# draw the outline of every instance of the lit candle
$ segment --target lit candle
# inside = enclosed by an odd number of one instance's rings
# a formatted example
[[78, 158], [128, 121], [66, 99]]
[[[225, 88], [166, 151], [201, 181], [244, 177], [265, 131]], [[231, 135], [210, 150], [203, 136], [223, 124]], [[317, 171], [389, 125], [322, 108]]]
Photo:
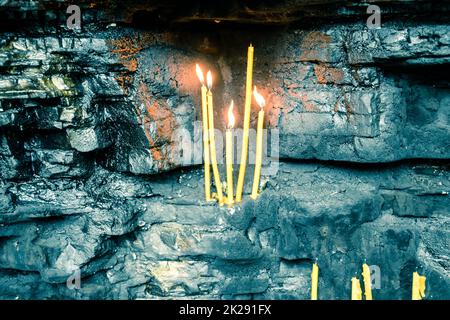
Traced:
[[312, 268], [311, 279], [311, 300], [317, 300], [318, 298], [318, 275], [319, 271], [317, 263], [314, 263]]
[[253, 183], [251, 197], [252, 199], [256, 199], [258, 197], [258, 193], [259, 189], [261, 168], [262, 158], [263, 134], [264, 113], [265, 99], [257, 91], [257, 89], [255, 85], [253, 94], [254, 94], [256, 102], [260, 106], [260, 110], [258, 114], [257, 134], [256, 139], [256, 146], [255, 163]]
[[236, 190], [236, 202], [242, 202], [242, 196], [246, 169], [248, 153], [249, 127], [250, 127], [250, 117], [252, 94], [252, 85], [253, 63], [254, 49], [251, 44], [248, 48], [247, 62], [246, 85], [245, 105], [244, 114], [242, 146], [240, 164], [240, 168], [239, 172], [237, 185]]
[[351, 282], [352, 282], [352, 286], [351, 299], [354, 300], [362, 300], [362, 292], [360, 282], [360, 280], [355, 277], [352, 277]]
[[223, 200], [222, 187], [218, 168], [215, 141], [214, 128], [215, 130], [214, 123], [213, 102], [213, 98], [211, 90], [212, 86], [212, 76], [211, 71], [207, 71], [207, 84], [208, 88], [207, 97], [209, 125], [209, 135], [211, 158], [211, 162], [216, 188], [218, 200], [220, 205], [223, 205]]
[[363, 265], [363, 272], [362, 272], [364, 284], [364, 290], [365, 300], [372, 300], [372, 296], [371, 283], [370, 269], [368, 265], [365, 262]]
[[422, 300], [425, 296], [426, 282], [426, 278], [425, 276], [421, 276], [416, 272], [413, 273], [412, 293], [412, 300]]
[[202, 114], [203, 138], [203, 143], [204, 165], [204, 183], [205, 195], [206, 201], [211, 201], [211, 195], [210, 186], [211, 182], [210, 171], [210, 156], [208, 130], [208, 124], [207, 101], [207, 89], [204, 82], [204, 78], [203, 73], [201, 69], [197, 63], [196, 66], [196, 72], [199, 79], [201, 83], [201, 92]]
[[233, 198], [233, 137], [232, 130], [234, 126], [235, 120], [233, 112], [233, 108], [234, 104], [232, 100], [230, 106], [228, 110], [228, 127], [226, 131], [226, 161], [227, 183], [227, 201], [228, 205], [232, 205], [234, 201]]

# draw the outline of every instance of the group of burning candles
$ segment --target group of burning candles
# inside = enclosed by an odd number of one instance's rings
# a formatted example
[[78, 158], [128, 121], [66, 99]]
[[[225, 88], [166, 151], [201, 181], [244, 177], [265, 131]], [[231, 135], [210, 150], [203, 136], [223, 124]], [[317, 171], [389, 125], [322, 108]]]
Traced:
[[[216, 197], [220, 206], [226, 203], [229, 207], [235, 202], [241, 202], [242, 198], [248, 154], [250, 119], [252, 97], [254, 97], [259, 107], [256, 141], [255, 166], [251, 198], [256, 200], [259, 190], [262, 158], [264, 111], [265, 99], [258, 91], [255, 85], [252, 89], [254, 47], [251, 44], [248, 48], [246, 82], [245, 107], [244, 111], [242, 144], [239, 174], [236, 189], [236, 194], [234, 198], [233, 165], [233, 135], [232, 130], [235, 123], [235, 118], [233, 113], [234, 103], [232, 99], [228, 111], [228, 125], [226, 131], [226, 199], [224, 196], [217, 161], [214, 128], [214, 115], [212, 85], [212, 76], [211, 71], [207, 71], [206, 82], [203, 73], [198, 63], [196, 66], [196, 72], [201, 84], [202, 123], [203, 129], [204, 174], [204, 179], [205, 195], [206, 201], [211, 201]], [[211, 194], [211, 184], [210, 167], [212, 167], [216, 190], [214, 195]]]
[[[226, 175], [227, 179], [226, 188], [227, 197], [224, 198], [217, 161], [214, 130], [214, 116], [212, 86], [212, 73], [208, 70], [205, 83], [203, 73], [199, 65], [196, 65], [196, 72], [201, 84], [202, 121], [203, 131], [204, 169], [205, 185], [205, 197], [207, 202], [215, 199], [211, 194], [211, 188], [210, 166], [212, 168], [216, 189], [216, 196], [221, 207], [225, 202], [230, 206], [235, 202], [241, 202], [248, 154], [249, 131], [252, 95], [260, 108], [258, 116], [256, 143], [255, 165], [251, 199], [257, 199], [259, 188], [262, 158], [264, 111], [265, 99], [257, 90], [256, 86], [252, 88], [252, 82], [254, 49], [251, 44], [248, 48], [247, 63], [246, 88], [242, 144], [240, 166], [235, 199], [234, 195], [233, 170], [233, 137], [232, 130], [235, 124], [235, 118], [233, 112], [234, 104], [232, 100], [228, 110], [228, 126], [226, 132]], [[412, 286], [412, 300], [421, 300], [425, 294], [425, 285], [426, 277], [414, 272]], [[371, 275], [369, 267], [365, 262], [362, 267], [365, 300], [372, 300]], [[313, 264], [311, 276], [311, 300], [318, 300], [318, 282], [319, 270], [317, 262]], [[363, 300], [363, 295], [359, 278], [353, 276], [351, 280], [352, 287], [351, 300]]]
[[[421, 300], [425, 297], [426, 281], [426, 277], [421, 275], [417, 272], [413, 272], [412, 289], [412, 300]], [[364, 294], [365, 300], [372, 300], [371, 275], [370, 268], [365, 262], [362, 267], [362, 272], [364, 288]], [[311, 300], [318, 300], [318, 282], [319, 270], [317, 262], [312, 265], [311, 282]], [[360, 281], [358, 277], [352, 277], [351, 282], [351, 300], [363, 300], [363, 294]]]

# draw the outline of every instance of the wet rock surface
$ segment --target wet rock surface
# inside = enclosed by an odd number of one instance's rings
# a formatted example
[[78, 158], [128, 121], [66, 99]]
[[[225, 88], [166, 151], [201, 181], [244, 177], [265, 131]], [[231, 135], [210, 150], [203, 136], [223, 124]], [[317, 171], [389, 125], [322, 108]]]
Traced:
[[[37, 177], [29, 181], [10, 184], [2, 194], [15, 200], [1, 202], [8, 210], [1, 215], [1, 285], [3, 298], [111, 298], [120, 299], [185, 297], [194, 298], [308, 298], [311, 263], [317, 258], [321, 267], [320, 298], [349, 299], [350, 279], [365, 260], [381, 268], [381, 290], [373, 290], [376, 299], [410, 299], [410, 274], [418, 266], [427, 276], [429, 298], [449, 298], [448, 258], [449, 236], [449, 202], [450, 172], [447, 165], [398, 164], [379, 168], [356, 168], [323, 163], [282, 163], [276, 177], [269, 178], [261, 197], [256, 201], [245, 200], [243, 204], [230, 209], [218, 207], [202, 200], [202, 170], [194, 169], [151, 177], [134, 177], [97, 168], [88, 180], [48, 180]], [[80, 268], [81, 290], [68, 290], [65, 281]]]
[[[34, 164], [35, 170], [46, 170], [48, 176], [63, 175], [79, 163], [92, 161], [96, 154], [103, 154], [103, 164], [110, 169], [138, 174], [152, 174], [184, 166], [183, 151], [192, 155], [188, 162], [195, 165], [202, 161], [195, 153], [201, 148], [201, 134], [198, 85], [192, 70], [197, 61], [212, 69], [216, 76], [216, 127], [224, 128], [225, 118], [222, 106], [233, 98], [239, 106], [243, 104], [244, 63], [245, 49], [241, 44], [235, 49], [223, 47], [226, 41], [240, 43], [233, 34], [224, 31], [222, 40], [203, 33], [194, 33], [193, 43], [187, 43], [183, 32], [171, 34], [116, 28], [116, 30], [96, 33], [97, 38], [45, 36], [31, 39], [14, 36], [7, 37], [2, 50], [4, 76], [0, 84], [2, 111], [0, 115], [2, 167], [2, 177], [11, 178], [22, 174]], [[268, 99], [266, 126], [279, 130], [280, 158], [333, 160], [359, 162], [387, 162], [411, 158], [447, 159], [449, 155], [449, 90], [447, 78], [449, 49], [447, 25], [434, 25], [402, 28], [393, 25], [377, 30], [364, 30], [364, 25], [331, 26], [317, 30], [275, 31], [264, 37], [253, 32], [244, 35], [254, 42], [256, 49], [255, 82]], [[60, 154], [51, 159], [44, 155], [51, 150]]]
[[[149, 1], [137, 1], [130, 11], [100, 1], [95, 9], [80, 0], [85, 20], [82, 30], [72, 32], [64, 27], [66, 15], [63, 1], [41, 1], [3, 1], [0, 11], [2, 32], [0, 36], [0, 298], [17, 299], [51, 298], [102, 299], [232, 298], [247, 299], [309, 299], [311, 265], [317, 258], [320, 266], [319, 297], [325, 299], [349, 299], [351, 277], [360, 271], [363, 262], [380, 267], [382, 287], [373, 291], [375, 299], [410, 299], [411, 275], [416, 268], [427, 276], [427, 299], [450, 299], [449, 275], [450, 97], [448, 78], [450, 50], [449, 26], [436, 17], [436, 8], [414, 1], [403, 6], [396, 1], [383, 2], [389, 18], [380, 29], [366, 29], [364, 11], [350, 0], [343, 11], [323, 10], [330, 3], [297, 1], [279, 3], [285, 16], [267, 4], [252, 8], [235, 5], [217, 11], [196, 4], [170, 12], [170, 2], [151, 11]], [[199, 84], [194, 73], [195, 62], [214, 71], [215, 123], [220, 130], [226, 125], [224, 108], [232, 98], [236, 102], [238, 124], [244, 99], [246, 48], [251, 41], [255, 47], [254, 81], [268, 100], [265, 126], [279, 131], [279, 167], [275, 175], [263, 176], [263, 192], [257, 201], [248, 200], [253, 167], [248, 168], [245, 202], [230, 209], [204, 202], [201, 141]], [[165, 22], [164, 12], [176, 14], [175, 24], [183, 25], [172, 29], [152, 29], [143, 22], [158, 15]], [[297, 19], [306, 11], [327, 23], [301, 25]], [[79, 271], [82, 288], [74, 290], [65, 282]], [[212, 23], [206, 29], [195, 25], [217, 19], [234, 24]], [[400, 17], [415, 14], [415, 18], [403, 22]], [[22, 28], [9, 28], [18, 21], [24, 23]], [[257, 27], [242, 26], [251, 20]], [[443, 16], [448, 5], [442, 1]]]

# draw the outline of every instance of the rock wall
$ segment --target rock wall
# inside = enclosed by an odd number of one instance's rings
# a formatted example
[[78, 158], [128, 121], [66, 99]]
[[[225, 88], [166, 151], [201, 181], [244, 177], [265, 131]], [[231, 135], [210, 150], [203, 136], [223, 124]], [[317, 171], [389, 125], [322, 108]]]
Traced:
[[[351, 277], [360, 270], [363, 260], [381, 269], [381, 288], [373, 291], [376, 299], [410, 299], [411, 275], [416, 268], [427, 276], [427, 299], [450, 299], [449, 273], [450, 91], [448, 80], [450, 61], [450, 27], [445, 21], [450, 6], [447, 0], [434, 7], [431, 1], [381, 2], [383, 28], [371, 30], [365, 25], [366, 7], [357, 2], [316, 1], [283, 1], [276, 5], [261, 2], [250, 7], [234, 1], [216, 8], [198, 1], [179, 7], [170, 1], [163, 5], [141, 0], [125, 6], [116, 3], [79, 1], [83, 14], [82, 30], [74, 31], [65, 28], [66, 6], [63, 1], [4, 1], [0, 10], [2, 32], [0, 36], [0, 298], [38, 299], [157, 299], [170, 298], [309, 299], [311, 263], [317, 258], [320, 266], [319, 297], [323, 299], [349, 299]], [[194, 71], [195, 62], [214, 71], [215, 119], [218, 129], [225, 127], [225, 107], [231, 98], [236, 101], [238, 124], [244, 99], [246, 48], [251, 41], [255, 47], [255, 83], [267, 98], [266, 127], [279, 130], [279, 166], [277, 174], [263, 177], [263, 193], [257, 201], [247, 200], [230, 210], [203, 201], [201, 142], [199, 87]], [[68, 289], [66, 282], [79, 269], [81, 289]], [[186, 150], [193, 153], [189, 164], [181, 161]], [[250, 166], [245, 193], [249, 193], [252, 170]], [[189, 143], [180, 138], [180, 132], [189, 132]]]

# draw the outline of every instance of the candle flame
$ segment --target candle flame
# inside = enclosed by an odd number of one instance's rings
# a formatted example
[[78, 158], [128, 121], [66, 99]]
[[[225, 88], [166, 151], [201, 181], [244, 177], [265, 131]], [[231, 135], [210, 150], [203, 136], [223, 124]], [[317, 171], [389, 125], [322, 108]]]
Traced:
[[262, 108], [265, 106], [265, 100], [263, 96], [257, 91], [257, 87], [255, 85], [254, 88], [253, 93], [256, 101], [258, 105]]
[[235, 123], [235, 118], [233, 112], [234, 103], [232, 99], [228, 111], [228, 126], [229, 128], [233, 128]]
[[212, 75], [210, 70], [208, 70], [207, 75], [207, 85], [209, 90], [211, 90], [212, 86]]
[[204, 84], [204, 78], [203, 73], [199, 65], [197, 63], [196, 66], [196, 70], [197, 76], [202, 85]]

